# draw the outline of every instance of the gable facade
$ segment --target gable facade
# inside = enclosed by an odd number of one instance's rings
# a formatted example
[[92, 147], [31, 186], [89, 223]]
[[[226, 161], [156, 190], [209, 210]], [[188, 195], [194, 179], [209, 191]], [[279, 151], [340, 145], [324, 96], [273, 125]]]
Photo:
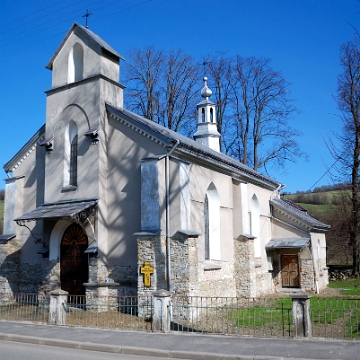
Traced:
[[[130, 112], [123, 107], [124, 88], [119, 82], [121, 56], [98, 36], [80, 25], [74, 23], [47, 66], [52, 72], [52, 88], [47, 91], [46, 123], [4, 167], [9, 177], [6, 181], [5, 224], [0, 246], [3, 261], [0, 269], [1, 293], [34, 292], [43, 293], [60, 288], [76, 295], [102, 294], [127, 295], [145, 294], [155, 290], [166, 289], [180, 295], [211, 296], [260, 296], [273, 293], [284, 287], [318, 291], [327, 286], [325, 225], [278, 198], [281, 183], [262, 175], [220, 152], [216, 144], [220, 136], [216, 130], [215, 104], [210, 101], [211, 92], [206, 83], [201, 94], [205, 99], [198, 106], [198, 130], [194, 141]], [[143, 267], [148, 262], [152, 269], [150, 284], [144, 282]]]

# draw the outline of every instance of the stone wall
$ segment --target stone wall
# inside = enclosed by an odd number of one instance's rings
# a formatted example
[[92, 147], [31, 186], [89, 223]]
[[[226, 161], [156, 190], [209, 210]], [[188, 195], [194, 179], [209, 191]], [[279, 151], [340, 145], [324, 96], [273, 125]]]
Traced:
[[[1, 285], [0, 292], [2, 294], [23, 293], [43, 294], [52, 290], [60, 287], [59, 274], [59, 265], [56, 261], [50, 262], [48, 259], [44, 258], [41, 264], [33, 264], [25, 262], [21, 263], [21, 252], [22, 244], [16, 240], [12, 240], [5, 244], [0, 245], [0, 281]], [[41, 255], [35, 254], [36, 257]]]
[[241, 236], [234, 240], [234, 257], [235, 261], [234, 266], [234, 275], [236, 287], [236, 295], [239, 297], [255, 297], [256, 295], [255, 288], [256, 290], [256, 282], [254, 248], [254, 240], [245, 236]]
[[[172, 292], [178, 296], [207, 296], [211, 297], [222, 296], [236, 296], [234, 275], [234, 266], [232, 262], [227, 262], [219, 260], [215, 261], [198, 261], [198, 252], [197, 235], [187, 232], [177, 232], [171, 240], [171, 278]], [[138, 292], [139, 296], [151, 293], [158, 290], [167, 289], [166, 268], [166, 253], [165, 238], [160, 236], [143, 235], [138, 237], [138, 265], [140, 270], [146, 261], [154, 268], [154, 274], [151, 275], [151, 286], [144, 288], [143, 276], [139, 269], [138, 284]]]
[[299, 260], [300, 274], [300, 286], [304, 291], [311, 292], [315, 292], [315, 286], [314, 269], [314, 265], [312, 259], [306, 259], [300, 258]]
[[[138, 273], [137, 291], [139, 296], [150, 294], [154, 291], [161, 289], [167, 289], [166, 266], [166, 237], [159, 235], [154, 235], [146, 233], [140, 233], [137, 238], [138, 256]], [[154, 274], [151, 275], [151, 287], [144, 287], [144, 277], [140, 270], [144, 265], [145, 262], [149, 262], [154, 269]]]
[[263, 297], [275, 292], [273, 284], [272, 274], [268, 272], [267, 268], [265, 271], [258, 274], [256, 274], [256, 297]]
[[102, 262], [98, 257], [90, 257], [89, 262], [89, 281], [86, 285], [86, 296], [135, 296], [137, 289], [137, 269], [133, 266], [107, 265]]
[[171, 240], [171, 260], [172, 282], [172, 287], [175, 294], [181, 296], [190, 296], [194, 293], [197, 293], [197, 284], [199, 268], [198, 265], [198, 256], [197, 237], [189, 237], [186, 235], [178, 232]]
[[198, 235], [195, 235], [190, 232], [183, 233], [178, 231], [171, 241], [171, 257], [172, 279], [172, 287], [175, 295], [182, 296], [224, 297], [232, 297], [236, 296], [234, 275], [234, 267], [232, 262], [219, 260], [203, 261], [198, 261]]

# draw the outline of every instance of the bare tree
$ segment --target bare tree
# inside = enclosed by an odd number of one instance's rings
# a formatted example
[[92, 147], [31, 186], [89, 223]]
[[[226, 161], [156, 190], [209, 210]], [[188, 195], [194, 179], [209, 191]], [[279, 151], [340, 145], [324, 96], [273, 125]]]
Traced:
[[305, 155], [299, 148], [295, 138], [301, 134], [290, 127], [289, 123], [292, 117], [297, 111], [290, 98], [289, 85], [279, 72], [274, 71], [270, 66], [270, 60], [266, 58], [245, 57], [237, 56], [234, 66], [234, 75], [233, 88], [236, 110], [236, 116], [238, 123], [238, 132], [242, 150], [241, 161], [256, 170], [263, 168], [267, 171], [268, 163], [283, 167], [286, 161], [295, 162], [296, 158]]
[[172, 50], [167, 54], [164, 62], [163, 71], [162, 87], [160, 95], [160, 105], [157, 122], [166, 127], [175, 131], [185, 131], [188, 125], [194, 125], [194, 112], [196, 108], [196, 100], [198, 100], [198, 95], [197, 91], [199, 87], [199, 67], [192, 57], [186, 54], [181, 50]]
[[218, 131], [222, 136], [222, 144], [221, 148], [225, 148], [225, 152], [228, 153], [233, 146], [233, 136], [229, 137], [228, 130], [233, 128], [233, 126], [223, 126], [232, 122], [229, 118], [229, 106], [231, 102], [231, 92], [232, 70], [231, 66], [232, 62], [231, 59], [225, 57], [223, 53], [213, 55], [209, 55], [204, 62], [206, 66], [206, 75], [209, 79], [217, 107], [217, 125]]
[[351, 186], [351, 209], [350, 220], [348, 229], [349, 233], [350, 244], [352, 248], [353, 258], [353, 275], [359, 275], [360, 271], [360, 251], [359, 247], [360, 243], [359, 239], [360, 221], [359, 185], [360, 149], [360, 48], [358, 42], [348, 42], [341, 47], [341, 51], [340, 60], [342, 68], [342, 72], [338, 78], [338, 89], [336, 99], [338, 108], [341, 112], [341, 117], [343, 128], [341, 134], [337, 135], [338, 145], [334, 145], [334, 141], [330, 143], [330, 150], [337, 162], [336, 168], [340, 177], [346, 181], [350, 180]]
[[133, 50], [130, 56], [130, 63], [124, 72], [125, 81], [129, 82], [130, 86], [128, 95], [130, 100], [127, 101], [127, 107], [133, 111], [172, 130], [185, 132], [190, 123], [194, 126], [196, 117], [194, 113], [198, 94], [195, 90], [199, 90], [199, 67], [192, 57], [186, 54], [181, 50], [166, 52], [158, 50], [153, 47], [149, 47], [143, 50]]
[[149, 119], [154, 121], [159, 108], [160, 84], [163, 73], [164, 55], [162, 51], [158, 50], [151, 46], [141, 50], [137, 49], [132, 51], [130, 54], [130, 60], [124, 73], [124, 80], [130, 85], [127, 91], [127, 99], [129, 99], [126, 105], [130, 109]]
[[196, 124], [196, 103], [198, 102], [203, 75], [209, 76], [209, 86], [213, 91], [217, 108], [218, 130], [222, 136], [222, 151], [256, 170], [262, 169], [268, 172], [268, 166], [284, 167], [287, 160], [295, 162], [297, 157], [305, 155], [299, 149], [296, 138], [300, 133], [294, 130], [289, 124], [293, 114], [297, 111], [290, 98], [289, 85], [279, 72], [274, 71], [270, 66], [270, 60], [265, 58], [245, 57], [238, 56], [234, 59], [225, 57], [222, 53], [207, 56], [205, 74], [200, 73], [199, 64], [192, 57], [181, 50], [166, 52], [158, 50], [153, 47], [149, 47], [143, 50], [136, 50], [131, 53], [128, 66], [125, 70], [125, 78], [129, 86], [126, 106], [135, 112], [168, 128], [188, 135], [192, 133]]

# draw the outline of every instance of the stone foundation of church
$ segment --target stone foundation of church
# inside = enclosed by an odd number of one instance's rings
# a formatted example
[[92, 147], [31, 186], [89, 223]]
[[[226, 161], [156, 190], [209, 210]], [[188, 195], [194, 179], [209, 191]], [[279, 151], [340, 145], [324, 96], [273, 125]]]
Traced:
[[232, 297], [236, 296], [235, 287], [235, 283], [233, 275], [233, 263], [225, 261], [198, 261], [198, 255], [197, 236], [193, 236], [178, 232], [171, 241], [172, 283], [172, 287], [173, 291], [176, 296], [192, 296], [215, 297]]
[[[236, 296], [234, 275], [234, 265], [232, 262], [220, 261], [198, 261], [198, 255], [197, 236], [191, 236], [178, 232], [171, 240], [171, 277], [172, 292], [177, 296], [195, 296], [214, 297], [218, 296], [227, 297], [232, 297]], [[139, 271], [138, 286], [138, 295], [143, 295], [150, 294], [154, 291], [162, 289], [167, 289], [166, 268], [166, 239], [162, 236], [145, 235], [138, 236], [138, 263], [139, 269], [148, 261], [154, 269], [154, 274], [151, 275], [151, 284], [148, 288], [144, 286], [143, 276]]]
[[[137, 241], [138, 253], [138, 271], [137, 292], [139, 296], [151, 295], [152, 292], [161, 289], [167, 289], [166, 268], [166, 240], [165, 236], [149, 234], [146, 233], [138, 235]], [[140, 269], [143, 267], [145, 262], [149, 262], [154, 269], [154, 272], [151, 276], [150, 286], [146, 287], [144, 283], [144, 277], [141, 273]]]
[[234, 268], [234, 276], [236, 284], [236, 296], [241, 297], [245, 297], [249, 298], [257, 296], [256, 295], [255, 289], [256, 285], [255, 260], [254, 245], [254, 240], [248, 238], [244, 236], [240, 236], [240, 237], [234, 240], [234, 257], [235, 261]]
[[89, 259], [89, 282], [85, 285], [87, 297], [108, 296], [116, 297], [121, 296], [137, 296], [137, 269], [133, 266], [105, 265], [99, 258], [94, 257]]

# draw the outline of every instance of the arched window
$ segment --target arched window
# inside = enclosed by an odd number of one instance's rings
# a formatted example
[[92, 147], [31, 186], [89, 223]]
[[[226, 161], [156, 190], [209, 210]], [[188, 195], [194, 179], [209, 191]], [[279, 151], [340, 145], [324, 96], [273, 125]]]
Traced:
[[205, 260], [209, 260], [210, 259], [209, 242], [209, 208], [208, 197], [206, 193], [205, 197], [204, 208], [204, 222], [205, 222], [204, 226], [205, 246]]
[[260, 229], [260, 207], [259, 202], [255, 194], [252, 197], [250, 205], [250, 227], [251, 235], [255, 237], [254, 244], [255, 257], [261, 257], [261, 250]]
[[77, 155], [78, 141], [78, 137], [76, 134], [73, 139], [71, 143], [70, 150], [70, 160], [69, 179], [69, 184], [75, 186], [77, 186]]
[[220, 199], [215, 185], [212, 182], [209, 186], [205, 195], [204, 206], [204, 234], [205, 260], [221, 260], [220, 233]]
[[205, 109], [203, 108], [201, 112], [202, 116], [201, 118], [201, 122], [204, 123], [205, 121]]
[[64, 145], [65, 145], [64, 152], [64, 186], [77, 186], [77, 165], [78, 143], [78, 131], [76, 123], [72, 119], [69, 123], [65, 132]]
[[82, 46], [78, 43], [76, 43], [71, 50], [69, 54], [68, 61], [68, 83], [70, 83], [78, 81], [83, 79], [83, 62], [84, 54]]

